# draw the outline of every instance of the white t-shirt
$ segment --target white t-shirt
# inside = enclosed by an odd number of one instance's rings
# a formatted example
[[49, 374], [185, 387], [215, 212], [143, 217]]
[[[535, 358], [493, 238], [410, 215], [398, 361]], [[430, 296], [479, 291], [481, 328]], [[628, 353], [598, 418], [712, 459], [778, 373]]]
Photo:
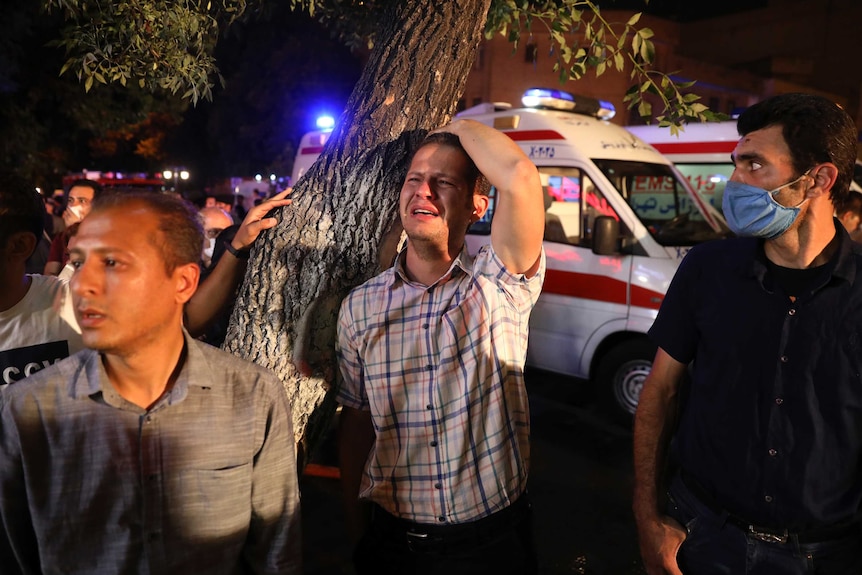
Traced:
[[56, 277], [30, 274], [31, 284], [25, 297], [10, 309], [0, 312], [0, 389], [8, 384], [16, 382], [39, 370], [71, 355], [84, 348], [70, 295], [68, 282]]

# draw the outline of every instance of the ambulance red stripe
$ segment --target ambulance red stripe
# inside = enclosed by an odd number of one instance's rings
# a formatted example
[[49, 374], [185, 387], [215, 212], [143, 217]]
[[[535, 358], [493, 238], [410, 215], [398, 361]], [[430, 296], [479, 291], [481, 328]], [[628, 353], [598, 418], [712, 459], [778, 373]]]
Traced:
[[681, 142], [665, 143], [652, 143], [654, 148], [663, 154], [696, 154], [727, 153], [728, 155], [736, 148], [737, 141], [728, 141], [726, 142], [697, 142], [685, 143]]
[[550, 140], [565, 140], [565, 136], [554, 130], [525, 130], [521, 131], [504, 131], [512, 140], [517, 141]]
[[[553, 294], [618, 304], [623, 305], [627, 304], [627, 282], [603, 276], [547, 268], [542, 292]], [[631, 305], [649, 309], [659, 309], [664, 294], [638, 286], [631, 286]]]

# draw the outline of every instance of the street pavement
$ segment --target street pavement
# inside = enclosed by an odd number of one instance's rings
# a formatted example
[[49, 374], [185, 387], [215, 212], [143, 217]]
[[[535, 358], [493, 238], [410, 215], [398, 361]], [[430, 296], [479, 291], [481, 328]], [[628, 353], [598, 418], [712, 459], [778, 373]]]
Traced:
[[[534, 508], [534, 527], [541, 574], [546, 575], [580, 574], [589, 575], [639, 575], [644, 573], [639, 559], [634, 523], [631, 511], [632, 470], [631, 457], [631, 431], [612, 422], [598, 412], [583, 390], [583, 382], [541, 373], [528, 373], [527, 379], [531, 405], [532, 451], [530, 493]], [[303, 514], [305, 575], [351, 575], [350, 550], [343, 522], [340, 487], [337, 479], [321, 476], [332, 468], [312, 467], [313, 475], [306, 473], [301, 481]], [[333, 446], [328, 443], [312, 461], [325, 466], [335, 464]]]

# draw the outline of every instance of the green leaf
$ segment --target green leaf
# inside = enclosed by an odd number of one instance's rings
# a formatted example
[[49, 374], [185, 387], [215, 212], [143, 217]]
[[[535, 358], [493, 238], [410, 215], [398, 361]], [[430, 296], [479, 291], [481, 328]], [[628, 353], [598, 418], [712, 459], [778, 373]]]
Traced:
[[651, 104], [643, 99], [638, 105], [638, 114], [642, 117], [646, 118], [651, 116], [652, 108]]
[[627, 26], [633, 26], [640, 20], [642, 13], [636, 13], [631, 17], [627, 23]]

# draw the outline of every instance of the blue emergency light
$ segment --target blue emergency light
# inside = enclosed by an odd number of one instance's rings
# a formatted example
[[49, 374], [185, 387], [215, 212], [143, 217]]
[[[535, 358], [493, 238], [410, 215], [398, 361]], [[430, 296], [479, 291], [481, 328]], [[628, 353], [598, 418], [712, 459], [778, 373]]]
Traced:
[[612, 103], [596, 99], [572, 94], [562, 90], [543, 88], [531, 88], [526, 91], [522, 97], [522, 104], [529, 108], [541, 108], [573, 112], [593, 116], [600, 119], [609, 120], [615, 115], [615, 108]]
[[316, 123], [317, 127], [322, 130], [329, 130], [333, 129], [335, 122], [333, 116], [324, 115], [317, 118]]

